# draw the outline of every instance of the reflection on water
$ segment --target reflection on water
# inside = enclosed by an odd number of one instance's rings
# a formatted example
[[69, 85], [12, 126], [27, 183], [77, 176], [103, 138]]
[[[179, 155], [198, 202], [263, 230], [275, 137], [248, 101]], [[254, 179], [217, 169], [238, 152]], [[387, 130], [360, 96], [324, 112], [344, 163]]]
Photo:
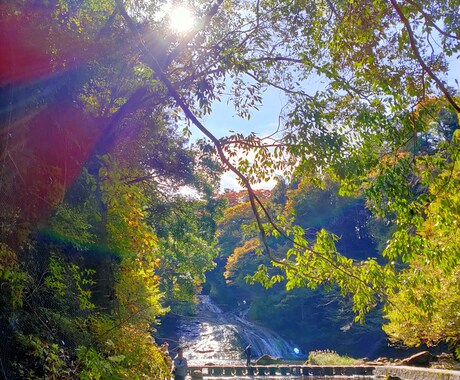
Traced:
[[296, 347], [271, 330], [253, 324], [246, 320], [246, 311], [224, 313], [207, 295], [201, 295], [197, 314], [194, 318], [182, 320], [179, 325], [180, 344], [185, 348], [185, 353], [191, 365], [216, 364], [214, 365], [224, 364], [228, 365], [245, 363], [244, 348], [247, 344], [252, 344], [253, 348], [252, 353], [253, 359], [266, 354], [279, 358], [292, 359], [298, 359], [303, 357], [302, 353], [295, 354]]

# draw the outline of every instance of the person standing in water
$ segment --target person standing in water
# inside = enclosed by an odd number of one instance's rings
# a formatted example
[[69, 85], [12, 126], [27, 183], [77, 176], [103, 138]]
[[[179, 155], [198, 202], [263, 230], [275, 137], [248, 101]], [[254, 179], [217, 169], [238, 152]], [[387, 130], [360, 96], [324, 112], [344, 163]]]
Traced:
[[183, 355], [183, 348], [179, 347], [177, 351], [177, 356], [174, 358], [173, 363], [173, 369], [172, 373], [174, 374], [174, 380], [185, 380], [187, 373], [188, 367], [187, 360]]

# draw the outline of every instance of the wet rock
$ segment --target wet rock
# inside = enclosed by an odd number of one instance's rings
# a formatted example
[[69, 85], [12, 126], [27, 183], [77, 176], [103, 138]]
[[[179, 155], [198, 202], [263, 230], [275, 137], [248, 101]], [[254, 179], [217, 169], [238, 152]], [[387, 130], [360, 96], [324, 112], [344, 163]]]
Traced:
[[430, 367], [432, 368], [441, 369], [456, 370], [460, 370], [460, 362], [456, 360], [453, 354], [447, 353], [442, 353], [438, 355], [437, 356], [433, 362], [430, 362]]
[[384, 363], [374, 361], [370, 361], [365, 363], [367, 364], [365, 365], [372, 366], [383, 366], [386, 364]]

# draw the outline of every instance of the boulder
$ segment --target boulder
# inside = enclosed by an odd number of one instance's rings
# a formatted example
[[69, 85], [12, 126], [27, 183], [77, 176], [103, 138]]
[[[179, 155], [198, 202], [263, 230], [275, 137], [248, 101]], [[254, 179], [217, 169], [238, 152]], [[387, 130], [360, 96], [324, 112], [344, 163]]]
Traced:
[[434, 359], [432, 355], [432, 354], [427, 351], [422, 351], [407, 358], [402, 360], [400, 364], [402, 365], [411, 366], [428, 366], [430, 362]]
[[268, 365], [281, 363], [281, 359], [273, 357], [267, 354], [264, 354], [264, 355], [257, 359], [255, 362], [256, 365]]
[[450, 353], [442, 353], [438, 355], [437, 356], [433, 362], [430, 362], [430, 367], [433, 368], [441, 369], [456, 370], [460, 370], [460, 362], [456, 360], [455, 359], [454, 355]]

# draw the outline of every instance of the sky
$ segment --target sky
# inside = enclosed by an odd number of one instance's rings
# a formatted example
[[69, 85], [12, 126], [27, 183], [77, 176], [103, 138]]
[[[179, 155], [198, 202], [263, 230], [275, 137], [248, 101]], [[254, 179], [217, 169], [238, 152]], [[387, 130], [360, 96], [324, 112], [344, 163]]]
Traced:
[[[227, 102], [226, 98], [219, 102], [215, 102], [212, 107], [213, 113], [202, 120], [203, 124], [207, 128], [218, 138], [232, 134], [232, 131], [247, 134], [251, 132], [255, 132], [261, 137], [268, 135], [277, 129], [278, 125], [280, 112], [285, 104], [285, 100], [283, 100], [283, 96], [278, 89], [270, 88], [263, 95], [263, 103], [258, 110], [253, 110], [250, 120], [244, 119], [235, 114], [235, 110], [232, 102]], [[236, 190], [243, 189], [238, 183], [235, 175], [231, 172], [226, 172], [223, 176], [221, 182], [221, 189], [229, 188]], [[269, 181], [254, 186], [255, 189], [272, 189], [277, 181]]]
[[[232, 131], [247, 134], [251, 132], [255, 132], [261, 137], [266, 136], [278, 129], [279, 115], [286, 101], [280, 90], [273, 88], [269, 88], [262, 94], [263, 102], [259, 109], [252, 111], [250, 120], [243, 119], [236, 115], [233, 103], [226, 98], [223, 97], [220, 102], [214, 102], [212, 109], [212, 114], [207, 116], [201, 120], [206, 128], [218, 138], [232, 134]], [[443, 79], [460, 94], [460, 60], [456, 57], [452, 57], [449, 62], [450, 69], [449, 74]], [[221, 183], [221, 190], [228, 188], [235, 190], [241, 190], [242, 188], [238, 183], [234, 174], [229, 171], [222, 176]], [[275, 180], [254, 185], [254, 189], [272, 189], [277, 181]], [[308, 84], [313, 90], [322, 86], [318, 78], [312, 78]], [[192, 131], [192, 138], [202, 138], [201, 132], [196, 131]]]

